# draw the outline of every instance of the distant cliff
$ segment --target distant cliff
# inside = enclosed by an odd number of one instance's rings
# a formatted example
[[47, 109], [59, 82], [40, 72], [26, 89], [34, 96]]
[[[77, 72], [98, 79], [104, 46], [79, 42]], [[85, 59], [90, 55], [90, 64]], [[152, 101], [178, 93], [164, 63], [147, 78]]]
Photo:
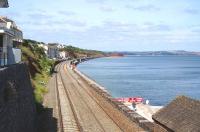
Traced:
[[123, 57], [125, 55], [123, 53], [111, 52], [112, 53], [107, 53], [106, 56], [109, 57]]
[[186, 51], [179, 50], [177, 51], [147, 51], [139, 52], [135, 51], [131, 52], [132, 51], [126, 52], [127, 51], [121, 52], [116, 52], [119, 53], [126, 55], [130, 55], [141, 56], [160, 56], [169, 55], [184, 56], [189, 56], [187, 55], [192, 56], [200, 56], [200, 52], [196, 52]]
[[60, 50], [65, 51], [66, 51], [69, 56], [69, 57], [74, 58], [90, 57], [102, 57], [106, 56], [106, 53], [102, 52], [103, 51], [92, 50], [82, 49], [77, 47], [71, 46], [66, 46], [62, 49]]

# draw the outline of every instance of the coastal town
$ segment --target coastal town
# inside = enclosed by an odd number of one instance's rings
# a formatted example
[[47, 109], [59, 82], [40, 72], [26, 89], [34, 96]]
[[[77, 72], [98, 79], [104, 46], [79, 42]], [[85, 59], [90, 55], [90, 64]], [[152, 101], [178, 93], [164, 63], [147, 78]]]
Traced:
[[[1, 32], [0, 39], [0, 55], [1, 59], [0, 62], [1, 66], [13, 64], [21, 62], [21, 51], [19, 47], [18, 49], [19, 45], [23, 42], [23, 34], [21, 30], [17, 27], [14, 21], [6, 17], [1, 16], [0, 19], [0, 34]], [[42, 43], [38, 43], [38, 46], [43, 48], [45, 53], [49, 58], [54, 59], [67, 59], [68, 56], [66, 52], [65, 51], [61, 51], [59, 50], [64, 48], [64, 45], [56, 43], [52, 43], [46, 44]]]
[[[136, 97], [115, 97], [103, 86], [81, 71], [78, 67], [82, 63], [100, 58], [109, 58], [115, 59], [122, 58], [127, 55], [140, 56], [155, 56], [166, 55], [199, 56], [199, 52], [188, 52], [184, 51], [162, 52], [105, 52], [94, 50], [81, 49], [67, 44], [56, 43], [52, 42], [46, 43], [24, 38], [24, 33], [18, 24], [7, 16], [0, 16], [0, 107], [0, 123], [0, 132], [86, 132], [148, 132], [196, 132], [200, 131], [200, 101], [183, 95], [175, 97], [171, 102], [163, 106], [156, 106], [151, 104], [151, 100], [140, 96]], [[9, 8], [9, 1], [5, 0], [0, 0], [0, 8]]]

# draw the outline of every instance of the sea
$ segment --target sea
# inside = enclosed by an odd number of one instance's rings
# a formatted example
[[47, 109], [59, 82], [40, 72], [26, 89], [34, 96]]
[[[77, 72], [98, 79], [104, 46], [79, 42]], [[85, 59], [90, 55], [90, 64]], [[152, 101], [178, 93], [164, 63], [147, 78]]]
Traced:
[[162, 106], [167, 104], [171, 101], [177, 96], [183, 95], [188, 96], [195, 99], [200, 100], [200, 56], [125, 56], [116, 58], [108, 57], [95, 59], [83, 62], [78, 65], [78, 69], [82, 72], [101, 85], [104, 86], [111, 95], [116, 98], [119, 97], [141, 97], [149, 100], [151, 105], [155, 105]]

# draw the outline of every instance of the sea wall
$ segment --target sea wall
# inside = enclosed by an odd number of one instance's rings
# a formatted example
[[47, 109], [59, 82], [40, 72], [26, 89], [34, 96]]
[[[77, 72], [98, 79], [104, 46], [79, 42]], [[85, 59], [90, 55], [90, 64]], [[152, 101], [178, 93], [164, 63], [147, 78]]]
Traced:
[[[136, 111], [131, 110], [126, 106], [122, 103], [117, 101], [107, 92], [105, 88], [101, 86], [91, 79], [76, 69], [75, 68], [75, 72], [89, 84], [94, 90], [93, 95], [94, 95], [96, 99], [98, 99], [100, 104], [104, 110], [105, 111], [110, 114], [109, 116], [114, 120], [115, 120], [118, 125], [122, 127], [128, 127], [128, 123], [127, 125], [123, 120], [120, 120], [120, 116], [124, 116], [123, 115], [127, 116], [129, 120], [130, 120], [134, 123], [138, 124], [141, 127], [147, 131], [154, 131], [154, 123], [150, 122], [146, 119], [135, 112]], [[114, 106], [117, 109], [113, 109]], [[96, 93], [98, 94], [95, 94]]]
[[33, 93], [33, 89], [30, 80], [28, 69], [26, 65], [24, 64], [17, 64], [4, 68], [0, 68], [0, 132], [35, 132], [36, 130], [36, 112]]

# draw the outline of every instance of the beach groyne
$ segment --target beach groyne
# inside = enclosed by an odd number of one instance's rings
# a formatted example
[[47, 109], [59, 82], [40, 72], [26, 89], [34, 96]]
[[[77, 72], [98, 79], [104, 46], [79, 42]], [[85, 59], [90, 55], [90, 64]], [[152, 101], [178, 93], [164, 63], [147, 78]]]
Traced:
[[[120, 120], [120, 116], [126, 115], [128, 118], [130, 120], [135, 123], [136, 123], [141, 127], [147, 131], [153, 131], [154, 129], [154, 123], [148, 121], [148, 120], [141, 116], [137, 113], [135, 111], [131, 110], [126, 106], [122, 103], [117, 101], [107, 92], [106, 88], [103, 87], [79, 71], [80, 70], [75, 69], [74, 71], [87, 83], [94, 89], [92, 90], [91, 91], [95, 99], [97, 99], [100, 104], [104, 110], [105, 111], [106, 111], [113, 120], [115, 120], [118, 125], [124, 127], [129, 126], [122, 120]], [[113, 107], [115, 108], [117, 109], [113, 109]]]

